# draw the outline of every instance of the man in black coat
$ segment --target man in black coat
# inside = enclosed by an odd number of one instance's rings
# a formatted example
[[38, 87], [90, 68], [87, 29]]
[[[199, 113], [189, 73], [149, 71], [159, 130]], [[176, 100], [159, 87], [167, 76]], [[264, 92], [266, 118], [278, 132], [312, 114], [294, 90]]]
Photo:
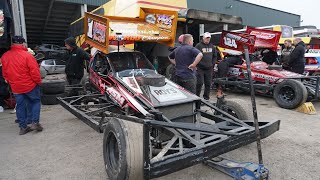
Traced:
[[9, 97], [8, 85], [2, 75], [2, 67], [1, 58], [0, 61], [0, 110], [1, 108], [0, 113], [2, 109], [3, 110], [5, 104], [4, 100]]
[[204, 90], [203, 97], [205, 100], [209, 100], [210, 90], [211, 85], [212, 81], [213, 71], [213, 66], [215, 65], [217, 58], [217, 53], [216, 48], [211, 42], [210, 44], [211, 35], [209, 32], [205, 32], [203, 36], [203, 40], [196, 45], [195, 48], [197, 48], [203, 54], [203, 58], [202, 59], [197, 66], [197, 80], [196, 91], [196, 95], [200, 97], [201, 90], [204, 83]]
[[290, 57], [288, 63], [289, 67], [291, 71], [297, 73], [302, 74], [304, 73], [305, 63], [304, 55], [305, 53], [305, 45], [301, 38], [295, 38], [294, 41], [295, 48], [294, 49], [290, 55]]
[[69, 85], [80, 84], [82, 78], [84, 74], [84, 64], [85, 64], [84, 60], [90, 61], [90, 55], [81, 48], [80, 48], [76, 45], [76, 41], [75, 38], [71, 37], [70, 37], [66, 39], [65, 40], [65, 46], [70, 52], [70, 56], [68, 60], [67, 61], [65, 71]]

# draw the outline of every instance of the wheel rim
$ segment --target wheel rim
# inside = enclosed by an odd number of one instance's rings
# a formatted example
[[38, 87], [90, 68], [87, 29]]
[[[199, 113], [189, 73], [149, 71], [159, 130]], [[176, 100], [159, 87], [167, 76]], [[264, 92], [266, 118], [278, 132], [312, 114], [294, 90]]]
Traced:
[[118, 141], [114, 133], [112, 132], [111, 131], [108, 135], [106, 146], [107, 154], [107, 164], [108, 168], [112, 169], [112, 171], [117, 171], [117, 170], [119, 167], [119, 159], [120, 153], [118, 145]]
[[283, 100], [286, 101], [290, 101], [289, 102], [294, 100], [296, 96], [295, 92], [291, 86], [284, 86], [280, 89], [279, 93], [279, 97]]
[[235, 110], [232, 108], [228, 106], [224, 106], [223, 109], [224, 111], [233, 116], [236, 118], [239, 118]]

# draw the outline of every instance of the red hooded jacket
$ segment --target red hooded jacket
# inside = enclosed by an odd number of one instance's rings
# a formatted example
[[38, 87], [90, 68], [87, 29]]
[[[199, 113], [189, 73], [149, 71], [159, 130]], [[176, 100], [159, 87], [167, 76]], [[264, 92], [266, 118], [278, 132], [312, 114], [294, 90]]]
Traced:
[[12, 45], [10, 50], [5, 53], [1, 58], [2, 62], [3, 74], [4, 79], [9, 83], [13, 92], [17, 94], [21, 94], [29, 92], [37, 86], [41, 84], [41, 77], [40, 73], [39, 66], [36, 60], [27, 50], [23, 45], [17, 44]]

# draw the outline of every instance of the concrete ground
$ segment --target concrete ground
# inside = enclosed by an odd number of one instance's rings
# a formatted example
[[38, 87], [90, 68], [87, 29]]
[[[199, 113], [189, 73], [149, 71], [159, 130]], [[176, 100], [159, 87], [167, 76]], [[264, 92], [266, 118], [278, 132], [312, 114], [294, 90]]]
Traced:
[[[8, 110], [0, 114], [0, 180], [12, 179], [31, 180], [42, 179], [73, 180], [83, 180], [88, 179], [93, 180], [108, 179], [104, 167], [102, 152], [102, 134], [97, 133], [60, 106], [56, 105], [54, 106], [43, 106], [41, 114], [41, 122], [45, 128], [43, 132], [39, 133], [32, 132], [23, 136], [18, 135], [18, 126], [14, 123], [15, 115]], [[259, 121], [281, 119], [281, 126], [279, 131], [262, 141], [262, 146], [264, 162], [265, 166], [270, 170], [270, 179], [296, 179], [311, 180], [320, 179], [320, 143], [319, 139], [320, 135], [320, 115], [308, 115], [289, 110], [279, 108], [271, 98], [257, 97]], [[158, 180], [169, 179], [229, 180], [231, 178], [215, 170], [200, 164], [160, 178]], [[257, 158], [256, 143], [251, 144], [228, 153], [224, 156], [241, 161], [257, 162]], [[250, 101], [250, 97], [246, 95], [232, 94], [226, 98], [238, 97]], [[316, 110], [320, 111], [320, 103], [315, 103]]]

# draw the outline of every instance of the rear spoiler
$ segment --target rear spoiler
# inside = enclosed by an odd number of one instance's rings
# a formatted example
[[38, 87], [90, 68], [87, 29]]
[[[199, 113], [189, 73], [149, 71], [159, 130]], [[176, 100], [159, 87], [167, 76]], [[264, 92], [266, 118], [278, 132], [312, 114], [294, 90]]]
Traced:
[[176, 33], [178, 15], [176, 11], [169, 11], [154, 9], [144, 8], [140, 8], [140, 16], [137, 18], [122, 17], [112, 16], [103, 16], [97, 15], [90, 13], [85, 13], [84, 22], [84, 29], [85, 39], [87, 43], [105, 53], [108, 53], [108, 46], [111, 41], [133, 41], [152, 42], [156, 42], [164, 44], [173, 47], [174, 45]]

